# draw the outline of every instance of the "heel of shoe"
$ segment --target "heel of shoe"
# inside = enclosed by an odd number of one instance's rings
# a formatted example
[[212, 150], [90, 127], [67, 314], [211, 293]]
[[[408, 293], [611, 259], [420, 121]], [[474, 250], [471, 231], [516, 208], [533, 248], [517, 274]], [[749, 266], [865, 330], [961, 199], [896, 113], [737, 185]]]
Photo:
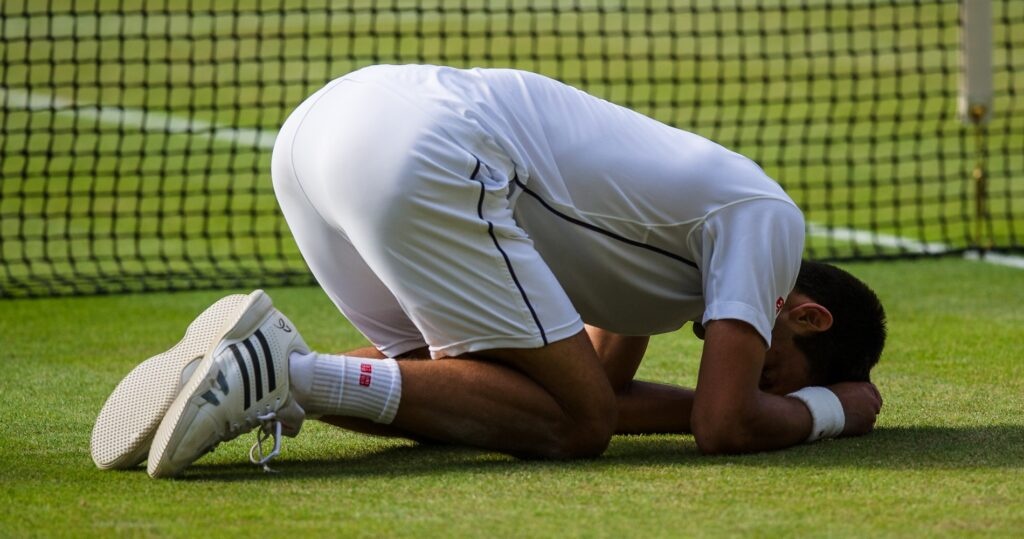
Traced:
[[250, 304], [245, 309], [244, 313], [233, 326], [225, 332], [223, 340], [235, 340], [244, 338], [258, 329], [263, 322], [273, 311], [273, 304], [271, 298], [266, 293], [261, 290], [256, 290], [249, 296]]

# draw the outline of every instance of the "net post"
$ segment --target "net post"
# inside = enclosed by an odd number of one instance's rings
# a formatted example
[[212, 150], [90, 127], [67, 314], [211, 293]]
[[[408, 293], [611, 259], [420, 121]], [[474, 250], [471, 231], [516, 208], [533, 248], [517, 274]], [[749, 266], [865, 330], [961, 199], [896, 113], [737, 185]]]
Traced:
[[960, 0], [961, 28], [960, 52], [961, 72], [958, 109], [961, 120], [973, 128], [975, 163], [971, 176], [974, 191], [975, 227], [972, 247], [982, 254], [992, 247], [991, 223], [987, 205], [987, 135], [985, 127], [992, 114], [993, 82], [992, 75], [992, 11], [991, 0]]

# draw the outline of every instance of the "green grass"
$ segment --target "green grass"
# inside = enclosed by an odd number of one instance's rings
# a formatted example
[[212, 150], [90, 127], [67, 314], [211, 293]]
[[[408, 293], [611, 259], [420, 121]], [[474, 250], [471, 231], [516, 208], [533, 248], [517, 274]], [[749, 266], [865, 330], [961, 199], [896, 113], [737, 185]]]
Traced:
[[[248, 436], [225, 445], [196, 464], [182, 480], [151, 481], [143, 471], [105, 472], [95, 469], [87, 451], [92, 421], [112, 387], [139, 361], [175, 343], [189, 320], [226, 291], [0, 301], [0, 355], [6, 371], [0, 382], [4, 405], [0, 411], [0, 536], [170, 535], [175, 536], [247, 536], [307, 533], [324, 536], [636, 537], [735, 536], [1016, 536], [1024, 526], [1024, 365], [1020, 360], [1024, 297], [1021, 271], [958, 259], [846, 266], [876, 287], [888, 308], [892, 338], [874, 377], [886, 399], [876, 432], [864, 438], [825, 441], [776, 453], [714, 458], [699, 456], [691, 436], [615, 437], [605, 457], [579, 462], [523, 462], [492, 453], [361, 436], [310, 421], [299, 438], [287, 441], [275, 475], [266, 475], [247, 463]], [[291, 316], [313, 348], [335, 352], [361, 345], [362, 339], [338, 314], [317, 288], [271, 289], [276, 305]], [[686, 331], [657, 338], [641, 371], [643, 377], [689, 385], [695, 380], [699, 343]]]
[[[223, 3], [212, 0], [168, 0], [152, 11], [136, 0], [26, 2], [3, 2], [0, 54], [5, 60], [2, 85], [66, 99], [69, 108], [0, 111], [0, 294], [90, 291], [114, 274], [132, 281], [130, 288], [206, 286], [240, 279], [274, 284], [273, 273], [304, 270], [270, 194], [268, 151], [221, 138], [159, 132], [97, 114], [96, 106], [121, 107], [228, 126], [275, 130], [290, 109], [326, 80], [373, 62], [419, 62], [517, 67], [543, 72], [751, 155], [784, 184], [813, 222], [962, 245], [970, 237], [972, 140], [954, 116], [957, 40], [955, 3], [808, 3], [806, 13], [784, 1], [712, 3], [624, 2], [622, 10], [583, 0], [580, 14], [558, 9], [559, 2], [452, 2], [428, 2], [424, 11], [405, 0], [375, 12], [369, 0], [340, 3], [308, 0], [309, 12], [295, 11], [296, 1]], [[878, 288], [890, 311], [892, 338], [876, 377], [887, 402], [876, 433], [865, 438], [824, 442], [777, 453], [723, 458], [701, 457], [689, 436], [616, 437], [604, 458], [570, 463], [524, 462], [491, 453], [364, 437], [310, 422], [299, 439], [287, 441], [276, 475], [264, 475], [245, 461], [249, 439], [228, 443], [176, 481], [153, 482], [142, 472], [100, 472], [87, 456], [91, 423], [110, 390], [137, 362], [173, 344], [192, 317], [226, 291], [64, 299], [0, 300], [0, 362], [9, 370], [0, 380], [0, 537], [105, 535], [247, 535], [304, 532], [333, 536], [908, 536], [1017, 535], [1024, 526], [1024, 374], [1020, 359], [1024, 273], [960, 260], [849, 266]], [[1003, 0], [996, 8], [996, 118], [988, 133], [995, 235], [999, 243], [1020, 245], [1023, 159], [1019, 110], [1011, 101], [1023, 83], [1018, 48], [1023, 4]], [[276, 304], [290, 315], [316, 349], [337, 352], [363, 344], [317, 288], [272, 289]], [[693, 385], [700, 345], [685, 332], [656, 339], [640, 374], [646, 378]], [[847, 255], [860, 246], [811, 237], [810, 253]]]

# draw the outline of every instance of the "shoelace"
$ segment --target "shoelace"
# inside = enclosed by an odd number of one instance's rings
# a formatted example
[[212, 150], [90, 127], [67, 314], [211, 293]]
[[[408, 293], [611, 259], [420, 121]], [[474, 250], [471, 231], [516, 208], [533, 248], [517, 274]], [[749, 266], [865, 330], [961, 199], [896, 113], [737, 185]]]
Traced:
[[[258, 415], [257, 418], [261, 423], [261, 427], [256, 431], [257, 440], [250, 449], [249, 454], [250, 462], [255, 465], [261, 465], [266, 473], [275, 473], [277, 472], [268, 466], [269, 461], [278, 456], [280, 452], [282, 424], [278, 419], [275, 412], [270, 412], [263, 415]], [[274, 442], [271, 452], [265, 455], [263, 449], [263, 443], [272, 437]], [[258, 458], [254, 454], [258, 454]]]

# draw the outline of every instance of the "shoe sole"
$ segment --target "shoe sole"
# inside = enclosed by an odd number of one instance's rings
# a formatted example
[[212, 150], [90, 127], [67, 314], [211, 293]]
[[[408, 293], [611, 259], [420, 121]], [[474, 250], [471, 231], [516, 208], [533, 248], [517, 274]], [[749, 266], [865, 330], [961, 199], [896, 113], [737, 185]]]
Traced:
[[98, 416], [92, 432], [90, 448], [92, 458], [99, 469], [125, 469], [135, 467], [146, 459], [155, 433], [162, 419], [183, 385], [182, 373], [189, 364], [205, 356], [221, 340], [224, 333], [235, 325], [250, 303], [250, 297], [245, 295], [233, 295], [221, 299], [201, 313], [188, 327], [183, 337], [174, 347], [139, 364], [120, 382], [106, 401]]
[[213, 372], [215, 347], [221, 342], [241, 340], [255, 332], [274, 311], [271, 299], [261, 291], [257, 291], [250, 295], [253, 300], [237, 320], [209, 350], [169, 407], [156, 431], [148, 457], [147, 472], [153, 478], [172, 477], [182, 472], [191, 462], [179, 466], [169, 460], [168, 448], [177, 448], [186, 432], [190, 429], [205, 401], [199, 395], [214, 383], [215, 377]]

